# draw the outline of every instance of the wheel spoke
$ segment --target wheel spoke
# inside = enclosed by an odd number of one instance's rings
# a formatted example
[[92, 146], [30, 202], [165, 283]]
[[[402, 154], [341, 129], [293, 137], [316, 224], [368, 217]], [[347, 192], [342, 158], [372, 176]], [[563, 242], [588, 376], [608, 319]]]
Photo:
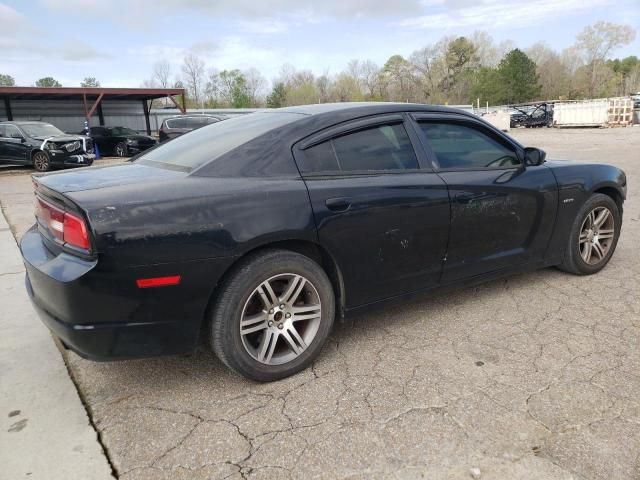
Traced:
[[297, 331], [292, 325], [287, 330], [283, 331], [282, 335], [285, 340], [294, 352], [296, 355], [300, 355], [308, 347]]
[[604, 251], [602, 247], [599, 243], [600, 242], [594, 242], [593, 245], [592, 251], [594, 252], [596, 257], [600, 260], [604, 257]]
[[315, 312], [319, 312], [321, 308], [320, 304], [314, 304], [310, 305], [296, 306], [290, 308], [290, 310], [295, 316], [303, 314]]
[[[608, 218], [610, 214], [609, 210], [607, 208], [603, 208], [593, 222], [594, 226], [598, 228], [601, 227]], [[595, 216], [595, 212], [591, 212], [594, 214]]]
[[264, 334], [263, 338], [259, 346], [258, 360], [264, 363], [269, 363], [273, 355], [278, 339], [278, 335], [271, 330], [267, 329]]
[[588, 232], [584, 231], [580, 234], [579, 241], [579, 243], [582, 244], [588, 240]]
[[584, 244], [584, 247], [581, 253], [583, 260], [588, 264], [592, 254], [592, 243], [588, 242]]
[[290, 281], [286, 291], [284, 293], [280, 298], [281, 301], [288, 304], [294, 304], [300, 294], [306, 283], [306, 279], [300, 276], [294, 275]]
[[613, 238], [614, 234], [614, 229], [600, 229], [598, 233], [598, 239], [601, 240], [606, 239]]
[[257, 290], [262, 300], [264, 305], [269, 309], [273, 307], [278, 301], [278, 298], [274, 292], [269, 282], [270, 281], [265, 281], [259, 286]]
[[259, 331], [267, 328], [267, 317], [266, 312], [261, 312], [261, 313], [248, 317], [243, 318], [241, 322], [241, 334], [245, 335]]

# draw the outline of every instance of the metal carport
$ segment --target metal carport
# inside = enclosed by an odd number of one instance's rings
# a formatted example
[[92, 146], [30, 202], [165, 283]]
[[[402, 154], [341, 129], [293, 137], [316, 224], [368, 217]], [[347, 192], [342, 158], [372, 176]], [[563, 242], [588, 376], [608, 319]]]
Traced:
[[[86, 119], [91, 124], [92, 117], [96, 114], [99, 125], [105, 125], [105, 115], [102, 106], [107, 105], [117, 108], [117, 104], [126, 105], [129, 110], [134, 103], [141, 105], [144, 117], [147, 134], [151, 135], [151, 129], [149, 117], [149, 102], [155, 99], [168, 97], [181, 112], [185, 114], [185, 91], [181, 88], [110, 88], [40, 87], [0, 87], [0, 118], [5, 117], [9, 120], [41, 120], [51, 116], [56, 117], [58, 110], [62, 116]], [[80, 130], [74, 121], [72, 126], [64, 128], [58, 125], [60, 129], [67, 130], [73, 129]], [[17, 106], [20, 110], [19, 114], [13, 114]], [[174, 97], [179, 97], [179, 101]]]

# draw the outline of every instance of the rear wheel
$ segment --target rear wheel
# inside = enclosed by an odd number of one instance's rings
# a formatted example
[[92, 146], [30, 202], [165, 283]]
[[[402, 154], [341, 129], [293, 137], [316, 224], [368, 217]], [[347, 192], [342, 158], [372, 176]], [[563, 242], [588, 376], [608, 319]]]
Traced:
[[320, 266], [307, 257], [293, 252], [281, 250], [272, 250], [249, 258], [241, 263], [222, 286], [212, 314], [210, 335], [211, 345], [215, 353], [228, 367], [246, 377], [259, 381], [271, 381], [289, 376], [307, 367], [318, 355], [331, 329], [334, 318], [334, 295], [330, 281]]
[[41, 172], [45, 172], [49, 171], [51, 167], [50, 164], [49, 158], [47, 153], [43, 151], [38, 151], [33, 154], [32, 161], [33, 159], [33, 165], [36, 171]]
[[574, 220], [569, 238], [569, 242], [566, 248], [564, 262], [559, 266], [563, 270], [580, 275], [584, 275], [596, 273], [606, 266], [614, 252], [618, 241], [621, 225], [621, 216], [617, 205], [611, 197], [603, 194], [594, 194], [585, 203]]

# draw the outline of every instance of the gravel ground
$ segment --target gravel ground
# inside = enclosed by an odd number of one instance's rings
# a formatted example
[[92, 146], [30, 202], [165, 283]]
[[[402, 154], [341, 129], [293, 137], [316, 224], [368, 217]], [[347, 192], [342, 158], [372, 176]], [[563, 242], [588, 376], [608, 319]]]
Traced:
[[[192, 356], [111, 363], [91, 363], [71, 353], [64, 354], [113, 464], [122, 479], [135, 480], [246, 478], [254, 479], [335, 478], [629, 479], [640, 478], [640, 258], [637, 247], [640, 231], [640, 128], [601, 130], [518, 130], [511, 133], [524, 144], [545, 148], [550, 157], [613, 163], [625, 169], [630, 183], [621, 238], [610, 265], [596, 276], [579, 277], [547, 269], [445, 294], [437, 294], [360, 317], [338, 326], [320, 357], [311, 368], [293, 377], [273, 384], [257, 384], [229, 373], [211, 353], [201, 349]], [[30, 184], [27, 172], [0, 173], [0, 203], [17, 237], [32, 223]]]

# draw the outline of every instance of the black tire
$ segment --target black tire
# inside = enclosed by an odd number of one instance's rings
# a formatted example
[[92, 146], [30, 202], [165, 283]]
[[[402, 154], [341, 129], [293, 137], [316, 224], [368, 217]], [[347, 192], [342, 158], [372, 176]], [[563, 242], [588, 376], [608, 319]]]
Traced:
[[[588, 275], [596, 273], [606, 266], [614, 252], [620, 235], [622, 220], [619, 208], [615, 201], [609, 196], [602, 194], [593, 194], [584, 204], [579, 211], [573, 223], [566, 248], [563, 261], [559, 268], [567, 272], [579, 275]], [[612, 213], [614, 224], [614, 235], [606, 253], [601, 260], [594, 264], [586, 263], [581, 255], [579, 243], [580, 230], [588, 214], [598, 207], [605, 207]]]
[[114, 147], [114, 152], [115, 156], [122, 158], [127, 157], [128, 155], [128, 148], [126, 144], [127, 143], [121, 142]]
[[[322, 268], [315, 262], [306, 256], [286, 250], [266, 250], [241, 261], [221, 285], [210, 317], [210, 343], [213, 350], [220, 360], [233, 371], [250, 379], [262, 382], [274, 381], [295, 374], [310, 365], [320, 352], [332, 328], [335, 312], [335, 298], [331, 282]], [[292, 360], [279, 365], [268, 365], [257, 360], [245, 348], [240, 331], [240, 323], [244, 308], [257, 287], [268, 279], [286, 272], [302, 276], [312, 284], [319, 297], [321, 308], [320, 321], [317, 332], [305, 350]]]
[[40, 150], [33, 153], [32, 159], [33, 165], [35, 170], [39, 172], [46, 172], [51, 170], [51, 166], [48, 154], [45, 152]]

